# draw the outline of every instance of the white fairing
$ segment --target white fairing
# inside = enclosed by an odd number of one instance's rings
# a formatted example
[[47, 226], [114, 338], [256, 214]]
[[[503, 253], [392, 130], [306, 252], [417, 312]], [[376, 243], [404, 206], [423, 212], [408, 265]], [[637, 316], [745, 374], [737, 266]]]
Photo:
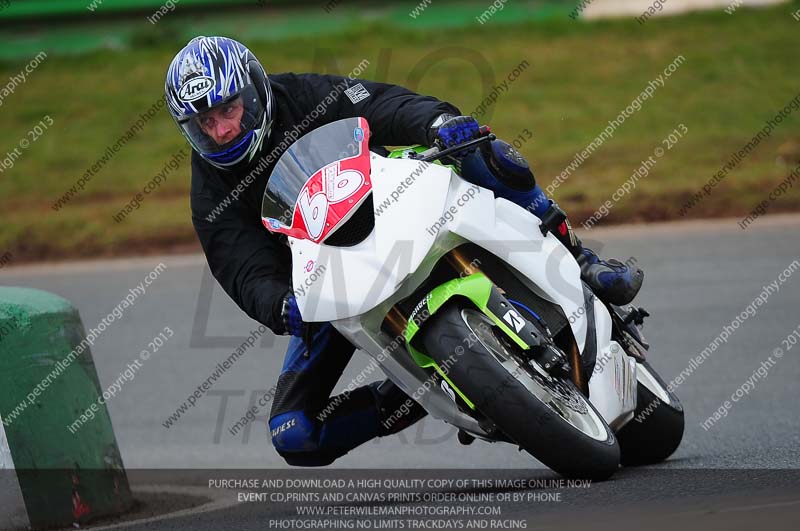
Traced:
[[[373, 203], [376, 208], [375, 229], [364, 241], [354, 247], [333, 247], [316, 244], [308, 240], [289, 238], [293, 256], [293, 278], [298, 307], [304, 320], [311, 322], [332, 321], [365, 313], [395, 293], [401, 281], [418, 268], [433, 244], [436, 236], [427, 230], [439, 217], [444, 209], [452, 172], [443, 166], [404, 159], [389, 159], [371, 154], [371, 175], [373, 191]], [[385, 200], [389, 202], [378, 215], [377, 211]], [[321, 267], [325, 268], [323, 273], [317, 273]]]
[[[289, 237], [293, 255], [293, 280], [299, 309], [305, 321], [332, 321], [335, 327], [356, 346], [367, 351], [403, 390], [417, 400], [434, 416], [478, 434], [482, 431], [471, 417], [459, 412], [445, 392], [435, 387], [421, 394], [415, 392], [425, 380], [427, 374], [414, 364], [404, 347], [389, 346], [393, 339], [378, 330], [380, 322], [396, 301], [411, 294], [429, 274], [432, 264], [446, 252], [465, 241], [471, 241], [504, 260], [523, 275], [522, 281], [540, 296], [560, 306], [569, 322], [580, 351], [587, 349], [588, 321], [579, 266], [567, 250], [552, 234], [542, 235], [540, 219], [512, 202], [494, 197], [493, 192], [465, 181], [446, 167], [405, 159], [389, 159], [373, 154], [371, 175], [375, 211], [375, 230], [357, 246], [335, 248]], [[606, 364], [615, 369], [598, 372], [590, 379], [590, 399], [608, 424], [616, 429], [632, 418], [636, 397], [636, 365], [611, 338], [611, 318], [605, 306], [593, 298], [597, 360], [610, 357]]]
[[[485, 190], [461, 208], [449, 230], [485, 248], [517, 269], [535, 284], [531, 288], [544, 298], [561, 306], [570, 323], [580, 351], [585, 352], [588, 322], [579, 266], [563, 245], [551, 234], [543, 238], [540, 227], [542, 221], [514, 203], [494, 197], [491, 191]], [[637, 373], [635, 360], [626, 355], [621, 347], [611, 340], [612, 322], [607, 308], [594, 296], [589, 304], [593, 304], [598, 360], [613, 354], [613, 371], [595, 373], [590, 379], [590, 400], [610, 426], [616, 429], [629, 421], [636, 406]], [[456, 197], [472, 185], [456, 177], [453, 182]]]
[[[495, 197], [490, 190], [480, 188], [482, 192], [459, 209], [454, 220], [448, 228], [458, 235], [483, 247], [516, 268], [529, 279], [540, 296], [561, 306], [566, 316], [574, 315], [573, 330], [579, 349], [583, 352], [586, 335], [586, 320], [581, 309], [583, 297], [579, 266], [566, 249], [552, 234], [542, 235], [540, 219], [512, 202]], [[453, 181], [453, 203], [475, 186], [457, 177]]]
[[612, 330], [612, 320], [605, 306], [594, 296], [595, 331], [597, 336], [598, 347], [595, 368], [589, 381], [590, 401], [613, 429], [617, 429], [629, 421], [636, 406], [637, 376], [635, 360], [626, 354], [623, 348], [615, 341], [611, 340]]
[[612, 340], [607, 348], [598, 353], [598, 363], [589, 382], [591, 402], [613, 429], [619, 429], [632, 418], [636, 406], [637, 376], [636, 362], [632, 357], [625, 355], [623, 348]]

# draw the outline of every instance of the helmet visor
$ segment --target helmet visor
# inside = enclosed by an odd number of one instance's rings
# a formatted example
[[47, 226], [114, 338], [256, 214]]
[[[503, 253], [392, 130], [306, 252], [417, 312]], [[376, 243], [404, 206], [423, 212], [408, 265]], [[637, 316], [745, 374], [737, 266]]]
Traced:
[[252, 82], [238, 92], [220, 103], [201, 113], [179, 120], [179, 124], [184, 135], [195, 150], [204, 155], [221, 155], [228, 151], [234, 150], [243, 142], [248, 141], [254, 130], [262, 127], [265, 113], [265, 102], [262, 102]]

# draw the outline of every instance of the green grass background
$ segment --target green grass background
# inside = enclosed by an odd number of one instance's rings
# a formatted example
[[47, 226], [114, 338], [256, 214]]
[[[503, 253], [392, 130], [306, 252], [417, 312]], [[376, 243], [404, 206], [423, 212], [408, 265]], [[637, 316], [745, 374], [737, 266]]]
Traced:
[[[318, 37], [247, 38], [246, 42], [271, 72], [327, 71], [345, 74], [366, 57], [372, 64], [363, 76], [400, 84], [450, 101], [469, 113], [483, 97], [479, 74], [469, 57], [484, 57], [499, 82], [522, 59], [531, 65], [492, 108], [489, 124], [501, 138], [513, 139], [527, 127], [535, 137], [521, 147], [543, 188], [679, 53], [687, 59], [684, 65], [554, 195], [577, 225], [607, 199], [680, 122], [690, 131], [601, 223], [676, 218], [681, 205], [800, 90], [797, 56], [800, 25], [790, 14], [800, 7], [799, 2], [766, 9], [741, 9], [733, 15], [711, 12], [651, 20], [642, 26], [633, 20], [584, 22], [561, 16], [541, 21], [435, 28], [362, 21]], [[58, 213], [50, 207], [162, 93], [165, 68], [184, 42], [185, 25], [177, 18], [161, 21], [154, 30], [137, 33], [132, 47], [73, 55], [52, 54], [0, 108], [3, 129], [0, 159], [46, 114], [56, 123], [9, 169], [0, 174], [0, 250], [10, 250], [19, 260], [135, 253], [194, 243], [189, 210], [189, 164], [185, 164], [120, 225], [111, 218], [185, 143], [165, 109], [95, 177], [80, 195]], [[791, 116], [688, 216], [746, 215], [800, 160], [800, 112]], [[426, 56], [437, 51], [447, 56], [417, 82], [408, 76]], [[796, 187], [770, 207], [770, 212], [798, 210], [800, 197]], [[27, 60], [0, 63], [0, 86], [23, 67]], [[253, 20], [270, 15], [259, 11], [248, 16]]]

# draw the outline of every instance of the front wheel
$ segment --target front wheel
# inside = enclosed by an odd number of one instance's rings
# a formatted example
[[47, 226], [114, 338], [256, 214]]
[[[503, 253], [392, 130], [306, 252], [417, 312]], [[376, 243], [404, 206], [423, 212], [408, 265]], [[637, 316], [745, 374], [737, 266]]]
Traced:
[[626, 466], [634, 466], [652, 464], [665, 460], [676, 450], [682, 439], [684, 431], [684, 414], [682, 406], [677, 398], [668, 388], [666, 384], [647, 362], [639, 362], [637, 366], [637, 407], [633, 419], [620, 429], [617, 434], [621, 448], [621, 463]]
[[423, 347], [458, 389], [473, 403], [478, 411], [492, 421], [503, 434], [553, 470], [566, 477], [602, 480], [611, 476], [620, 464], [620, 449], [613, 432], [595, 409], [571, 382], [555, 378], [528, 361], [524, 355], [486, 315], [467, 305], [451, 301], [438, 311], [421, 331]]

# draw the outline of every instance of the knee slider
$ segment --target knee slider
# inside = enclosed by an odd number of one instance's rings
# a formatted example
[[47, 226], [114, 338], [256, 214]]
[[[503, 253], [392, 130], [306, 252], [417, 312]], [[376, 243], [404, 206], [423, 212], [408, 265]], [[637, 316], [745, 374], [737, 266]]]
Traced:
[[332, 464], [340, 455], [333, 455], [323, 452], [286, 452], [278, 451], [278, 453], [285, 461], [289, 466], [317, 467], [326, 466]]
[[464, 178], [473, 183], [496, 191], [500, 197], [505, 196], [504, 191], [511, 194], [531, 192], [536, 185], [534, 176], [527, 162], [521, 154], [510, 144], [501, 140], [495, 140], [488, 144], [484, 144], [480, 149], [474, 150], [465, 156], [461, 164], [462, 173]]
[[518, 150], [508, 143], [502, 140], [494, 140], [488, 145], [484, 145], [482, 149], [484, 159], [490, 171], [505, 185], [514, 190], [524, 192], [533, 190], [536, 185], [535, 178], [527, 161]]
[[272, 417], [269, 423], [273, 445], [278, 453], [291, 466], [323, 466], [331, 463], [339, 456], [320, 451], [318, 440], [318, 430], [316, 424], [303, 411], [292, 411]]
[[496, 197], [504, 198], [528, 210], [535, 215], [541, 218], [550, 206], [550, 202], [536, 183], [535, 178], [526, 160], [514, 147], [504, 141], [496, 140], [489, 145], [471, 152], [462, 160], [461, 169], [463, 178], [475, 184], [492, 190]]

